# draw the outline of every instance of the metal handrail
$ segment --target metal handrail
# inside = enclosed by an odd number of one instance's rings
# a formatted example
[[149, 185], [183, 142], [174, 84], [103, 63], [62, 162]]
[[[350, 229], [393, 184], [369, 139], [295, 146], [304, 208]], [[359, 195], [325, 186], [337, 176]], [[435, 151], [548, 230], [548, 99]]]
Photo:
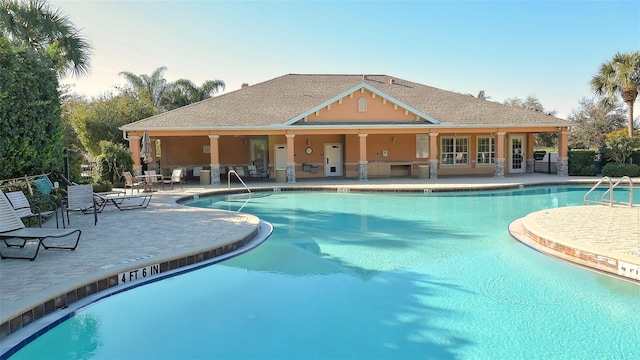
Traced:
[[[612, 186], [612, 181], [609, 177], [605, 176], [597, 182], [584, 196], [583, 201], [584, 201], [584, 205], [587, 205], [588, 202], [596, 202], [597, 204], [597, 201], [591, 201], [587, 200], [588, 195], [592, 192], [604, 182], [605, 180], [609, 182], [609, 191], [611, 190]], [[613, 206], [613, 197], [611, 196], [609, 200], [610, 206]], [[600, 203], [604, 203], [604, 197], [606, 193], [602, 196]]]
[[605, 198], [607, 195], [609, 196], [608, 201], [610, 207], [614, 206], [614, 189], [626, 180], [629, 185], [629, 203], [619, 202], [620, 204], [624, 204], [629, 206], [633, 206], [633, 183], [629, 176], [624, 176], [614, 183], [610, 177], [604, 176], [601, 180], [596, 183], [585, 195], [583, 199], [585, 205], [590, 202], [595, 203], [599, 203], [596, 201], [591, 201], [587, 199], [588, 195], [592, 192], [605, 181], [609, 181], [609, 189], [604, 192], [601, 198], [600, 204], [605, 204]]
[[[612, 200], [613, 198], [613, 192], [615, 188], [625, 180], [627, 180], [627, 181], [629, 185], [629, 201], [628, 203], [620, 202], [619, 203], [624, 205], [633, 206], [633, 184], [629, 176], [624, 176], [621, 178], [615, 183], [603, 194], [603, 198], [608, 192], [611, 192], [610, 196]], [[611, 202], [614, 203], [613, 199]]]
[[235, 170], [231, 170], [227, 172], [228, 178], [228, 188], [231, 189], [230, 178], [231, 180], [231, 174], [235, 174], [236, 177], [242, 184], [248, 192], [250, 194], [251, 194], [251, 190], [249, 189], [245, 183], [237, 173]]

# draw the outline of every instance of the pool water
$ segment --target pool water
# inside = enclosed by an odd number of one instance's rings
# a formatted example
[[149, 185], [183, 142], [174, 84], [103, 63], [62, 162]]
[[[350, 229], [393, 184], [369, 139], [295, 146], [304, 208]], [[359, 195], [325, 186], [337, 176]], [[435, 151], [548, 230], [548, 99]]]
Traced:
[[415, 194], [304, 192], [255, 193], [247, 203], [247, 195], [202, 197], [189, 205], [250, 212], [274, 224], [274, 234], [257, 249], [222, 263], [137, 288], [99, 301], [40, 337], [14, 355], [11, 359], [52, 358], [113, 359], [193, 359], [197, 358], [254, 359], [419, 359], [559, 359], [632, 358], [640, 353], [640, 286], [585, 270], [538, 253], [512, 239], [506, 230], [510, 222], [536, 210], [581, 204], [587, 188], [555, 187], [483, 192]]

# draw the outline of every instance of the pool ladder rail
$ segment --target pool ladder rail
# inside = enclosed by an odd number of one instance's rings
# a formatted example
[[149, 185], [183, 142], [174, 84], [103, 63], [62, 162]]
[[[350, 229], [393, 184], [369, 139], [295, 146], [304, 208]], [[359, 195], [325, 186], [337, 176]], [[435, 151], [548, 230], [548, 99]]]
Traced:
[[[597, 182], [584, 196], [584, 205], [591, 204], [595, 203], [604, 205], [608, 204], [611, 208], [616, 204], [625, 205], [631, 207], [633, 206], [633, 183], [629, 176], [624, 176], [614, 183], [612, 179], [609, 176], [605, 176]], [[616, 187], [625, 181], [628, 182], [629, 188], [629, 201], [627, 202], [614, 201], [614, 191]], [[605, 181], [607, 181], [609, 185], [609, 189], [604, 192], [600, 200], [589, 200], [588, 196]]]
[[228, 177], [228, 189], [231, 189], [231, 182], [230, 184], [232, 174], [241, 182], [244, 187], [248, 192], [250, 194], [252, 193], [240, 176], [239, 176], [235, 170], [231, 170], [227, 173]]

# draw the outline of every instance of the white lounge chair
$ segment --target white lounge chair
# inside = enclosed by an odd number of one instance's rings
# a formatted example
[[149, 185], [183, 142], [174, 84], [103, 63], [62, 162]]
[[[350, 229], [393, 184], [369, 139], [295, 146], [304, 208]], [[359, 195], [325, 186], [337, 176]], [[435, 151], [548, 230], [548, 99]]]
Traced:
[[5, 194], [19, 218], [27, 218], [30, 220], [37, 217], [39, 226], [42, 227], [43, 220], [45, 220], [55, 215], [56, 221], [56, 227], [59, 227], [58, 212], [58, 206], [52, 201], [49, 202], [54, 210], [41, 210], [40, 207], [31, 205], [25, 195], [22, 191], [13, 191]]
[[127, 195], [126, 193], [116, 192], [109, 192], [107, 193], [94, 193], [94, 197], [97, 205], [97, 212], [100, 213], [107, 204], [111, 204], [118, 208], [120, 211], [135, 209], [142, 209], [148, 206], [152, 198], [152, 194], [148, 193]]
[[[37, 256], [41, 246], [47, 249], [62, 249], [75, 250], [78, 244], [81, 234], [81, 230], [77, 229], [30, 228], [26, 228], [24, 224], [18, 216], [3, 192], [0, 196], [0, 240], [4, 241], [5, 245], [9, 248], [17, 247], [24, 248], [28, 242], [36, 241], [37, 245], [34, 254], [30, 257], [20, 256], [4, 253], [0, 250], [0, 258], [5, 259], [9, 258], [16, 259], [27, 259], [33, 261]], [[77, 234], [72, 246], [48, 245], [44, 243], [46, 239], [65, 238]], [[15, 244], [16, 240], [22, 243]]]

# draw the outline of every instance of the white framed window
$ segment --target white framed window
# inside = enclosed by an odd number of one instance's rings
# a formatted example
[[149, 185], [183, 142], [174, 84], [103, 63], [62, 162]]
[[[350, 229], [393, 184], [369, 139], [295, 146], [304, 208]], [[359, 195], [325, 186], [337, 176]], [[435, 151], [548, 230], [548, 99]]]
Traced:
[[495, 139], [492, 137], [477, 137], [477, 164], [493, 164], [495, 156]]
[[441, 137], [441, 165], [469, 165], [469, 137]]
[[366, 112], [367, 110], [367, 99], [364, 97], [360, 97], [358, 100], [358, 112]]

